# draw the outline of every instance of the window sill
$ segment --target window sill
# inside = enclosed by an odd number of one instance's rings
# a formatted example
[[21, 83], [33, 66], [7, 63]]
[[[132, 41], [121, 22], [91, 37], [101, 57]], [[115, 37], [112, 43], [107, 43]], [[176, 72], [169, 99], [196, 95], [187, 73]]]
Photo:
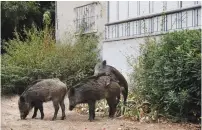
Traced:
[[[94, 34], [98, 32], [97, 30], [98, 29], [87, 32], [81, 33], [84, 34]], [[74, 34], [77, 36], [80, 34], [77, 32]]]
[[78, 8], [79, 8], [90, 5], [94, 4], [98, 4], [100, 2], [98, 1], [94, 1], [92, 2], [91, 2], [87, 4], [82, 5], [74, 8], [74, 10]]

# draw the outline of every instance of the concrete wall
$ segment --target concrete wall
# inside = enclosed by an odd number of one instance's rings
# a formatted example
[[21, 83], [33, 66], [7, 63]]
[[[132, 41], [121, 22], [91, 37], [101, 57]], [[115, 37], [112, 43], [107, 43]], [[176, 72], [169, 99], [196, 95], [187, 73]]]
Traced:
[[[134, 59], [136, 60], [137, 58], [140, 54], [140, 49], [141, 45], [145, 44], [145, 41], [147, 37], [142, 37], [138, 38], [124, 40], [114, 41], [107, 42], [103, 42], [103, 51], [102, 55], [104, 60], [107, 60], [107, 64], [111, 65], [118, 69], [126, 78], [129, 84], [130, 84], [130, 79], [129, 75], [130, 75], [133, 69], [130, 63], [134, 63], [135, 62]], [[157, 36], [155, 36], [151, 37], [158, 41], [161, 37], [161, 35]], [[128, 59], [128, 57], [132, 58], [133, 59]]]
[[118, 69], [127, 79], [128, 80], [129, 80], [128, 75], [132, 70], [132, 67], [128, 64], [127, 59], [127, 57], [133, 55], [135, 57], [137, 57], [139, 54], [139, 50], [140, 44], [144, 43], [144, 39], [143, 38], [139, 38], [137, 39], [125, 40], [108, 42], [104, 42], [103, 45], [103, 51], [102, 55], [104, 60], [107, 60], [107, 64], [111, 65]]

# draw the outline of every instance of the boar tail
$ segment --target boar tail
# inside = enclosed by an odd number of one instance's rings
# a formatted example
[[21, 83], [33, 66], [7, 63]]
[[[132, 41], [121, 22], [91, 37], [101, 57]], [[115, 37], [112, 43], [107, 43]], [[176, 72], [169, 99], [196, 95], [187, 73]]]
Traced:
[[124, 104], [125, 106], [127, 102], [128, 92], [128, 87], [122, 87], [122, 93], [124, 100]]

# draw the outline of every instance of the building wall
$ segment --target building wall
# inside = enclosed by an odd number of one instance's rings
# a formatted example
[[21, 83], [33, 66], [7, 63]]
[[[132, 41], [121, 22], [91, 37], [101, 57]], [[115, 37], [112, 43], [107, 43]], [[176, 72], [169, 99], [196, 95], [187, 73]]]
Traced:
[[[133, 69], [130, 63], [134, 63], [134, 60], [136, 60], [140, 54], [140, 49], [141, 45], [145, 44], [146, 37], [141, 37], [139, 38], [129, 39], [125, 40], [111, 41], [107, 42], [103, 42], [103, 51], [102, 56], [104, 60], [107, 60], [107, 64], [114, 66], [116, 68], [122, 73], [129, 83], [130, 83], [130, 75]], [[160, 41], [161, 35], [157, 36], [153, 36], [152, 38], [154, 38], [158, 41], [159, 39]], [[131, 58], [133, 59], [128, 59]]]
[[[197, 28], [201, 28], [201, 6], [199, 9], [200, 2], [194, 1], [183, 2], [177, 1], [168, 2], [158, 1], [154, 2], [144, 1], [137, 1], [131, 2], [124, 1], [120, 2], [112, 1], [108, 2], [102, 1], [96, 7], [96, 16], [97, 14], [96, 23], [97, 33], [102, 33], [103, 39], [100, 41], [102, 50], [101, 53], [103, 60], [107, 60], [107, 64], [114, 66], [116, 68], [123, 73], [129, 82], [128, 74], [132, 71], [132, 67], [128, 63], [126, 57], [133, 55], [135, 59], [139, 55], [140, 45], [144, 43], [145, 36], [149, 35], [153, 35], [158, 39], [161, 34], [172, 31], [190, 28], [193, 29]], [[58, 26], [56, 29], [56, 39], [61, 40], [64, 36], [65, 32], [70, 29], [75, 30], [74, 25], [74, 21], [76, 17], [74, 10], [74, 8], [90, 3], [92, 3], [88, 1], [84, 2], [75, 1], [73, 2], [57, 1], [57, 20]], [[159, 15], [163, 11], [168, 11], [169, 13], [163, 16]], [[192, 7], [198, 7], [194, 9], [183, 10], [183, 8]], [[172, 12], [172, 10], [177, 10], [177, 12]]]
[[139, 50], [140, 44], [144, 43], [144, 38], [138, 38], [136, 39], [124, 40], [108, 42], [103, 42], [103, 51], [102, 55], [104, 60], [107, 60], [107, 64], [111, 65], [118, 69], [127, 79], [128, 81], [129, 79], [128, 74], [132, 71], [132, 67], [128, 64], [127, 57], [131, 56], [137, 57], [139, 54]]
[[[166, 2], [164, 1], [157, 1], [153, 2], [149, 1], [129, 1], [131, 2], [123, 1], [118, 2], [114, 1], [109, 1], [109, 22], [105, 25], [106, 29], [105, 34], [105, 40], [103, 43], [103, 54], [102, 52], [103, 59], [107, 60], [108, 64], [112, 65], [122, 72], [130, 83], [128, 74], [131, 74], [132, 68], [128, 62], [126, 57], [132, 55], [133, 58], [137, 58], [140, 53], [140, 45], [145, 43], [144, 41], [146, 37], [144, 36], [152, 36], [158, 39], [165, 33], [185, 29], [196, 29], [201, 28], [201, 10], [201, 6], [200, 2], [194, 1], [183, 2], [177, 1]], [[162, 16], [162, 12], [166, 12], [163, 14]]]

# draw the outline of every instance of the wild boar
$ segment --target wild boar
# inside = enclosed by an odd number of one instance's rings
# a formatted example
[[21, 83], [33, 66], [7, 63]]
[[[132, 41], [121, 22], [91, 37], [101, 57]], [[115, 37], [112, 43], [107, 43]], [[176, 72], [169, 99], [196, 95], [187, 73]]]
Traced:
[[116, 111], [116, 107], [119, 102], [120, 98], [120, 93], [121, 89], [118, 83], [111, 81], [110, 85], [107, 88], [106, 85], [106, 81], [108, 81], [110, 77], [108, 76], [102, 76], [97, 79], [88, 79], [78, 84], [73, 87], [72, 86], [68, 92], [69, 102], [69, 110], [71, 111], [77, 104], [84, 103], [88, 103], [89, 109], [89, 119], [90, 121], [94, 120], [95, 116], [95, 104], [97, 100], [106, 99], [109, 106], [109, 117], [113, 117]]
[[62, 110], [62, 121], [65, 117], [65, 108], [64, 99], [67, 92], [67, 86], [57, 78], [53, 78], [55, 79], [42, 79], [38, 80], [35, 82], [23, 92], [19, 99], [18, 103], [20, 114], [21, 119], [25, 119], [27, 115], [28, 115], [30, 110], [34, 107], [34, 113], [32, 117], [33, 118], [35, 118], [37, 116], [37, 112], [39, 108], [41, 115], [41, 119], [45, 118], [44, 117], [43, 106], [43, 102], [45, 102], [52, 101], [55, 109], [54, 115], [52, 119], [53, 120], [55, 120], [56, 119], [59, 108], [59, 103]]
[[98, 76], [100, 75], [104, 75], [102, 74], [109, 75], [110, 75], [112, 80], [117, 81], [118, 81], [119, 85], [125, 89], [122, 89], [122, 92], [124, 100], [124, 104], [126, 104], [127, 99], [128, 95], [128, 84], [126, 80], [122, 74], [115, 68], [109, 65], [107, 65], [106, 60], [102, 61], [101, 63], [97, 63], [94, 68], [94, 76], [100, 77]]

